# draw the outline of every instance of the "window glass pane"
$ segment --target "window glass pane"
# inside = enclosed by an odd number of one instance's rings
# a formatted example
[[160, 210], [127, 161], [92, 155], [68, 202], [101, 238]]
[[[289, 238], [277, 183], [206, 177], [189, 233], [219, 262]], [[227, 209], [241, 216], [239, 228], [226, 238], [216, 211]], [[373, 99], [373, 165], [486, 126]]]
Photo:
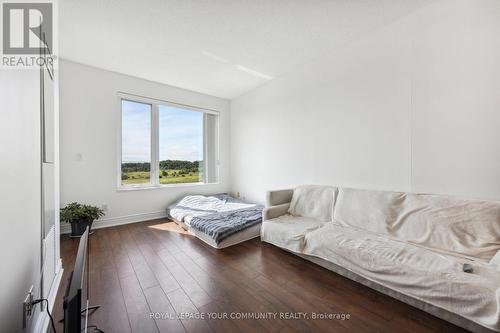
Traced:
[[196, 183], [204, 182], [204, 162], [203, 135], [204, 113], [179, 108], [170, 106], [160, 105], [159, 108], [159, 178], [160, 184]]
[[143, 103], [122, 100], [122, 136], [121, 177], [123, 185], [144, 184], [150, 184], [151, 160], [151, 105]]

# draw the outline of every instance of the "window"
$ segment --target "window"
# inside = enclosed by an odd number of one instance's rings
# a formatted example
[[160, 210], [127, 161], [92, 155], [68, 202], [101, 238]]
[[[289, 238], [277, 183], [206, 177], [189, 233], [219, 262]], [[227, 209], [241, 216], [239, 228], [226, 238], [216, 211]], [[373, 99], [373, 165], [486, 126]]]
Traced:
[[150, 184], [151, 174], [151, 123], [152, 113], [151, 111], [152, 105], [125, 100], [122, 100], [122, 142], [121, 177], [123, 185], [140, 184]]
[[218, 179], [218, 113], [161, 101], [151, 100], [120, 95], [121, 99], [121, 150], [119, 184], [122, 188], [152, 187], [165, 185], [217, 183]]

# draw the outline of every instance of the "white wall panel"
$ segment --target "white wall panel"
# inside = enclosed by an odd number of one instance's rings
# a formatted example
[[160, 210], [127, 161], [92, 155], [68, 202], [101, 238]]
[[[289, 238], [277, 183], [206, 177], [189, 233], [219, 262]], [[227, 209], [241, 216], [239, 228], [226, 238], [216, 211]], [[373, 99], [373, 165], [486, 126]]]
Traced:
[[443, 193], [474, 197], [500, 199], [500, 93], [500, 2], [489, 0], [452, 0], [436, 2], [335, 51], [236, 99], [231, 102], [231, 156], [232, 190], [249, 199], [263, 202], [266, 190], [294, 186], [306, 183], [329, 184], [379, 189]]

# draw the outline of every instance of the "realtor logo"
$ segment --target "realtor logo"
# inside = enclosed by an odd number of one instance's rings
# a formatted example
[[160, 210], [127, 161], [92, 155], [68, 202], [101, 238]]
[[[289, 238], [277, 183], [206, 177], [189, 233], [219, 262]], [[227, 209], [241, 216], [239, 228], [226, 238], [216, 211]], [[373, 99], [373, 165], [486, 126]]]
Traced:
[[53, 4], [49, 2], [28, 3], [14, 2], [7, 2], [2, 4], [2, 43], [4, 55], [24, 55], [49, 53], [51, 52], [46, 50], [53, 50]]

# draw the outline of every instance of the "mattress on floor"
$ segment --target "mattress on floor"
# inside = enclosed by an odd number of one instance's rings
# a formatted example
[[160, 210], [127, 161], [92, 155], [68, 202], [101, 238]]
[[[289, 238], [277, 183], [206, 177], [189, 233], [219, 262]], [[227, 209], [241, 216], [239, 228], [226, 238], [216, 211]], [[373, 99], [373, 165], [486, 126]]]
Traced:
[[242, 230], [226, 238], [217, 244], [211, 237], [206, 234], [195, 229], [190, 229], [193, 234], [198, 238], [207, 244], [217, 249], [221, 249], [241, 243], [246, 241], [260, 236], [260, 231], [261, 223], [252, 226], [248, 228]]
[[262, 212], [263, 206], [243, 201], [225, 194], [211, 195], [213, 196], [193, 195], [187, 196], [168, 207], [167, 212], [170, 218], [186, 229], [190, 230], [196, 236], [206, 243], [216, 248], [224, 248], [259, 236], [262, 217]]

